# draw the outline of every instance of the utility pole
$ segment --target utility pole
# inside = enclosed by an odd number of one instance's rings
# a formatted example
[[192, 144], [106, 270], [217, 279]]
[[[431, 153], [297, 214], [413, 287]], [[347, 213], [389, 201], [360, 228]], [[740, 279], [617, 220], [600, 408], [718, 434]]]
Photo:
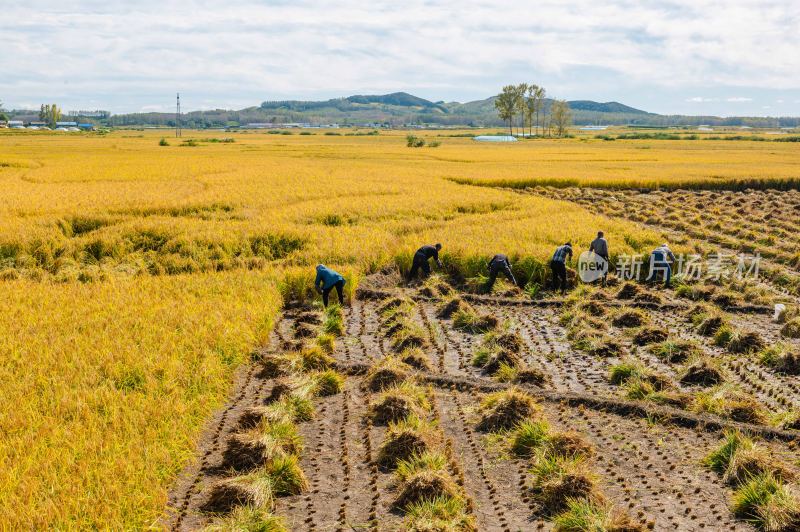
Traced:
[[180, 95], [181, 94], [177, 93], [176, 119], [176, 137], [181, 137], [181, 120], [180, 99]]

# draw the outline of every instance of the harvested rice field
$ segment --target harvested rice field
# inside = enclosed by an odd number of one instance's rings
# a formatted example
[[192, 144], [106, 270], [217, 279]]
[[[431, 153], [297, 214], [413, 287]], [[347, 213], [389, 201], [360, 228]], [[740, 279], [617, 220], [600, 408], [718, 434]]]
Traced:
[[[256, 501], [246, 490], [230, 491], [230, 483], [247, 482], [263, 466], [268, 447], [242, 444], [247, 428], [258, 424], [265, 432], [276, 412], [303, 398], [310, 413], [295, 423], [302, 446], [297, 463], [303, 486], [270, 501], [271, 517], [288, 530], [750, 530], [761, 526], [758, 516], [733, 512], [729, 501], [753, 474], [793, 480], [797, 467], [797, 423], [776, 424], [770, 415], [789, 416], [800, 406], [797, 378], [734, 357], [695, 331], [690, 318], [695, 304], [644, 287], [636, 300], [621, 299], [621, 286], [588, 291], [572, 301], [532, 300], [510, 290], [495, 295], [476, 295], [434, 276], [421, 285], [408, 287], [392, 269], [364, 279], [350, 307], [325, 312], [307, 308], [288, 308], [274, 330], [269, 346], [254, 355], [254, 362], [240, 379], [234, 401], [214, 420], [203, 440], [201, 464], [186, 470], [171, 497], [171, 514], [164, 524], [176, 530], [231, 526], [253, 516], [241, 513]], [[615, 328], [607, 334], [619, 343], [616, 353], [586, 353], [569, 332], [580, 326], [579, 308], [587, 301], [597, 302], [594, 314], [636, 312], [648, 325]], [[767, 330], [772, 317], [757, 307], [733, 304], [717, 310], [733, 323], [746, 321], [772, 341], [776, 332]], [[740, 453], [748, 452], [747, 465], [712, 466], [710, 457], [731, 438], [740, 438]], [[311, 374], [324, 370], [339, 375], [340, 385], [333, 394], [309, 391], [308, 365], [320, 364]], [[715, 369], [719, 382], [700, 382], [685, 375], [699, 360]], [[326, 332], [341, 311], [342, 325], [328, 357], [320, 345], [330, 346]], [[664, 356], [664, 345], [691, 345], [686, 358]], [[642, 327], [664, 332], [643, 344]], [[797, 526], [797, 514], [788, 514], [781, 529]], [[323, 340], [308, 333], [306, 323], [314, 321]]]

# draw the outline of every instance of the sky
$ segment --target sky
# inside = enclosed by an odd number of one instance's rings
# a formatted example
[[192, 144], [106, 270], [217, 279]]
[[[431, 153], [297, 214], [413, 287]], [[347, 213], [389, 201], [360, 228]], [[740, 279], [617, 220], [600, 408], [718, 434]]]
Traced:
[[102, 109], [114, 112], [173, 111], [176, 91], [181, 93], [183, 110], [249, 107], [265, 100], [316, 99], [405, 91], [435, 101], [472, 101], [495, 95], [503, 85], [525, 81], [544, 86], [551, 97], [619, 102], [656, 113], [735, 116], [800, 116], [800, 0], [568, 0], [486, 2], [473, 0], [406, 1], [128, 0], [25, 0], [0, 7], [0, 100], [5, 108], [38, 108], [41, 103], [58, 103], [64, 111]]

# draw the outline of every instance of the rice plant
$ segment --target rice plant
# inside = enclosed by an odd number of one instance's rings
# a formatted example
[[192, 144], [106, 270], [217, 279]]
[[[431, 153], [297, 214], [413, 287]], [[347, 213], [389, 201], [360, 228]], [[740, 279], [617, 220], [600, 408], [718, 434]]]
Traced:
[[397, 466], [395, 473], [399, 480], [403, 481], [415, 474], [424, 471], [446, 471], [448, 466], [448, 461], [445, 455], [436, 451], [427, 451], [420, 454], [412, 455], [409, 459], [400, 461]]
[[344, 325], [344, 315], [341, 306], [337, 304], [338, 305], [329, 305], [325, 310], [325, 319], [322, 326], [323, 331], [328, 334], [338, 337], [343, 335], [345, 330]]
[[212, 524], [203, 529], [204, 532], [289, 532], [283, 519], [270, 513], [262, 508], [247, 506], [238, 506], [229, 516], [215, 520]]
[[546, 444], [550, 430], [549, 424], [543, 420], [525, 420], [516, 426], [510, 434], [509, 438], [511, 442], [511, 449], [514, 454], [521, 456], [531, 456], [533, 452]]
[[327, 370], [311, 375], [311, 377], [315, 386], [314, 390], [316, 395], [325, 396], [335, 395], [343, 390], [345, 381], [343, 376], [334, 370]]
[[738, 517], [750, 522], [762, 530], [786, 532], [797, 529], [800, 524], [800, 501], [795, 493], [769, 473], [753, 477], [735, 492], [732, 504], [732, 511]]
[[475, 518], [468, 511], [465, 501], [459, 497], [448, 497], [444, 496], [420, 501], [405, 507], [405, 528], [410, 532], [428, 532], [432, 531], [451, 532], [477, 532]]
[[299, 460], [297, 455], [291, 455], [278, 456], [274, 458], [265, 465], [265, 474], [268, 475], [272, 482], [272, 488], [276, 496], [280, 496], [295, 495], [303, 492], [308, 489], [308, 481], [299, 465]]
[[568, 502], [567, 507], [563, 512], [555, 516], [553, 520], [555, 532], [643, 532], [648, 529], [643, 525], [635, 522], [623, 511], [609, 504], [586, 500], [576, 499]]

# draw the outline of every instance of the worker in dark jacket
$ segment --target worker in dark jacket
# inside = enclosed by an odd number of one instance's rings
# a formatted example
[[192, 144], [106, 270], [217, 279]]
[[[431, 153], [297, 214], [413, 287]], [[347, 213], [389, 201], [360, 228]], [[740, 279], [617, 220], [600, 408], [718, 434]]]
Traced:
[[337, 272], [319, 263], [316, 268], [317, 275], [315, 281], [315, 288], [322, 296], [324, 306], [327, 307], [329, 302], [329, 294], [335, 287], [337, 294], [340, 305], [344, 303], [343, 289], [345, 284], [345, 280], [343, 276]]
[[442, 246], [439, 242], [434, 245], [427, 245], [423, 246], [417, 250], [414, 256], [411, 269], [409, 275], [409, 280], [414, 279], [417, 275], [419, 269], [421, 268], [426, 276], [430, 275], [431, 271], [431, 268], [428, 261], [432, 258], [435, 260], [439, 268], [442, 268], [442, 263], [438, 256]]
[[515, 285], [517, 284], [511, 269], [511, 265], [507, 256], [503, 254], [496, 254], [488, 264], [489, 278], [485, 291], [490, 292], [494, 284], [499, 273], [503, 273], [505, 277]]
[[[592, 241], [590, 245], [589, 251], [594, 253], [597, 256], [603, 258], [607, 265], [609, 262], [609, 254], [608, 243], [604, 236], [604, 232], [600, 231], [597, 234], [597, 238]], [[606, 268], [602, 280], [602, 286], [606, 287], [608, 272], [608, 268]]]
[[562, 294], [566, 292], [567, 284], [566, 262], [571, 259], [573, 255], [572, 246], [570, 242], [568, 242], [557, 248], [551, 260], [550, 264], [553, 277], [553, 290], [560, 288]]

